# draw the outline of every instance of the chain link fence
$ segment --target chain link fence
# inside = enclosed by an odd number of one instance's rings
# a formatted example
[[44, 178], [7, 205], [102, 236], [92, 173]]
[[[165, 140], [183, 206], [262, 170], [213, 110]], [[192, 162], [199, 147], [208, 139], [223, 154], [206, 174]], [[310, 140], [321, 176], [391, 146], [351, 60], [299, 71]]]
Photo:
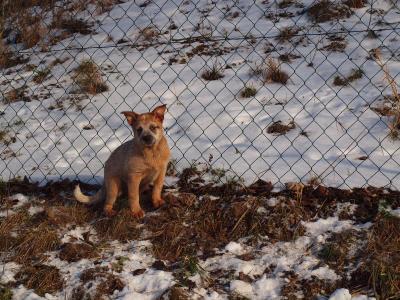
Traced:
[[257, 1], [161, 1], [112, 1], [1, 1], [1, 30], [0, 87], [1, 91], [0, 116], [0, 173], [3, 180], [24, 176], [41, 181], [68, 178], [101, 183], [103, 165], [110, 153], [123, 142], [131, 138], [132, 134], [120, 112], [127, 110], [144, 112], [162, 103], [167, 104], [165, 129], [172, 151], [172, 161], [178, 170], [196, 163], [204, 163], [215, 168], [228, 170], [227, 176], [237, 176], [251, 182], [260, 178], [277, 184], [291, 181], [316, 182], [342, 187], [381, 186], [400, 187], [400, 144], [398, 133], [400, 126], [400, 99], [396, 88], [400, 71], [399, 33], [400, 12], [398, 1], [382, 0], [313, 1], [307, 0]]

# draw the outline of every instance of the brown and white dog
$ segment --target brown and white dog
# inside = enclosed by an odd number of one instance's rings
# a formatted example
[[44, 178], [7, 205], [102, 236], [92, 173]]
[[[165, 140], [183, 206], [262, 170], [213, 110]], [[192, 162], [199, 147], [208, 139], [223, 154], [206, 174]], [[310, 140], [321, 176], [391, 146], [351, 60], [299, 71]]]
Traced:
[[86, 196], [81, 191], [79, 185], [75, 186], [74, 196], [77, 201], [85, 203], [92, 204], [104, 201], [104, 211], [106, 215], [111, 216], [117, 214], [112, 208], [118, 196], [126, 189], [131, 213], [134, 217], [141, 218], [145, 215], [140, 205], [139, 200], [140, 192], [145, 190], [151, 185], [153, 185], [152, 196], [152, 203], [155, 208], [160, 207], [164, 202], [161, 195], [170, 154], [170, 150], [164, 134], [163, 126], [164, 114], [166, 110], [166, 105], [156, 107], [152, 112], [140, 114], [126, 111], [122, 112], [125, 116], [134, 133], [134, 138], [118, 147], [110, 156], [105, 164], [104, 175], [104, 183], [101, 189], [93, 196]]

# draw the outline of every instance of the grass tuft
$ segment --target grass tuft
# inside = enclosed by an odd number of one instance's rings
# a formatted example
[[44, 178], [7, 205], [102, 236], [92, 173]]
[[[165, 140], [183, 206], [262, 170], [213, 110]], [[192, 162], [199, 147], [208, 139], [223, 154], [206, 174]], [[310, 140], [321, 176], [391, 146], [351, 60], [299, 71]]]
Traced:
[[52, 71], [48, 68], [45, 68], [45, 69], [37, 71], [34, 76], [33, 79], [33, 81], [37, 84], [39, 84], [43, 82], [51, 72]]
[[245, 85], [245, 87], [241, 90], [240, 95], [241, 97], [246, 98], [254, 97], [257, 93], [257, 89], [252, 85]]
[[40, 264], [32, 266], [28, 265], [23, 266], [21, 270], [15, 275], [15, 279], [16, 279], [18, 283], [22, 283], [26, 288], [30, 289], [34, 289], [38, 295], [43, 296], [47, 293], [53, 294], [57, 292], [63, 288], [64, 283], [62, 277], [58, 268], [54, 266], [51, 266]]
[[271, 58], [269, 58], [265, 66], [266, 68], [264, 72], [264, 80], [265, 82], [269, 82], [280, 83], [284, 85], [288, 82], [289, 78], [289, 76], [286, 72], [282, 70], [280, 64], [275, 60]]
[[392, 93], [390, 98], [394, 107], [393, 111], [394, 117], [392, 121], [389, 125], [390, 131], [390, 135], [393, 139], [397, 139], [399, 137], [400, 125], [400, 95], [398, 91], [397, 84], [394, 78], [390, 74], [386, 64], [384, 64], [382, 60], [381, 53], [378, 48], [374, 52], [374, 56], [376, 61], [383, 71], [384, 73], [384, 77], [391, 89]]
[[211, 81], [220, 79], [224, 77], [223, 73], [223, 69], [221, 65], [217, 63], [214, 63], [211, 68], [209, 67], [208, 67], [202, 72], [201, 76], [204, 80]]
[[104, 81], [102, 77], [102, 73], [96, 63], [91, 60], [83, 60], [79, 65], [74, 72], [73, 78], [75, 83], [79, 86], [81, 92], [88, 93], [93, 95], [104, 92], [108, 90], [108, 86]]
[[350, 17], [353, 12], [348, 6], [341, 3], [335, 3], [328, 0], [320, 0], [310, 7], [307, 12], [309, 16], [313, 21], [317, 23], [321, 23], [329, 21], [332, 21], [345, 18]]
[[333, 84], [337, 86], [346, 86], [350, 84], [352, 82], [358, 79], [361, 79], [364, 73], [363, 70], [359, 69], [353, 69], [348, 77], [344, 77], [337, 75], [334, 79]]

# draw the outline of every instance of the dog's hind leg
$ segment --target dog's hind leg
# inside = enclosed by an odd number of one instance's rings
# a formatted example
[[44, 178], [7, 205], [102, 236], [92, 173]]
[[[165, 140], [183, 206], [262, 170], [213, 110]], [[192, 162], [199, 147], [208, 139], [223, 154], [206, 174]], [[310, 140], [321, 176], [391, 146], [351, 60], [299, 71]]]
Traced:
[[117, 177], [108, 177], [105, 181], [106, 195], [106, 199], [104, 207], [104, 213], [108, 216], [110, 217], [116, 215], [116, 213], [113, 209], [114, 204], [121, 191], [121, 183], [119, 178]]

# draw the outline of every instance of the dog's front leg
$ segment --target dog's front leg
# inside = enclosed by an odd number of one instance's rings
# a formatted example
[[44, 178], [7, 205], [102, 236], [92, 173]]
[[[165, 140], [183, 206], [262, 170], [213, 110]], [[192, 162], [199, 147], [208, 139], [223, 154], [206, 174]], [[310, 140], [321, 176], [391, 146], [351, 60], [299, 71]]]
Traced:
[[130, 209], [132, 215], [137, 218], [141, 218], [144, 217], [144, 212], [141, 208], [139, 200], [139, 196], [140, 184], [142, 177], [142, 176], [138, 174], [134, 174], [129, 177], [128, 186], [128, 198]]
[[154, 207], [157, 208], [163, 205], [164, 204], [164, 200], [162, 199], [161, 194], [165, 178], [166, 171], [167, 167], [167, 165], [165, 165], [160, 171], [154, 182], [154, 184], [152, 194], [152, 202]]

